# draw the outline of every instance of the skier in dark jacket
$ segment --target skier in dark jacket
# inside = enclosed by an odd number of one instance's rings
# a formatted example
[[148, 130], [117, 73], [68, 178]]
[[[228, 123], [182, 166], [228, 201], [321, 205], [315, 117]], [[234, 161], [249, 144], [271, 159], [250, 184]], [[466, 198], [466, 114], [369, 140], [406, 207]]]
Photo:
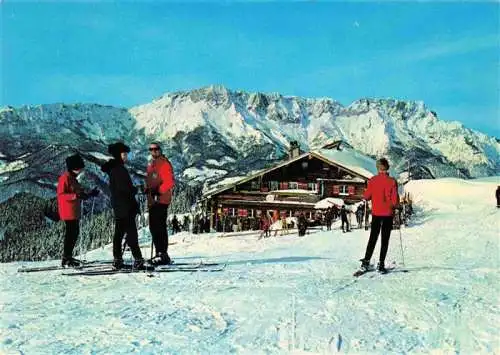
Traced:
[[303, 212], [301, 213], [300, 214], [298, 220], [298, 235], [301, 236], [305, 236], [308, 222]]
[[178, 219], [177, 218], [175, 214], [172, 220], [172, 228], [173, 234], [178, 233], [181, 231]]
[[327, 231], [330, 231], [331, 229], [332, 222], [333, 218], [333, 212], [331, 208], [332, 207], [328, 207], [325, 216], [325, 223], [327, 227]]
[[123, 267], [122, 249], [121, 248], [124, 235], [126, 235], [126, 242], [130, 249], [134, 258], [134, 268], [144, 269], [144, 260], [138, 242], [138, 234], [135, 220], [135, 216], [140, 213], [139, 206], [135, 198], [137, 192], [137, 188], [133, 184], [129, 173], [124, 164], [127, 162], [128, 157], [127, 153], [130, 152], [130, 148], [121, 142], [108, 145], [108, 152], [114, 157], [102, 166], [102, 171], [109, 175], [111, 198], [111, 203], [113, 208], [115, 219], [115, 229], [113, 241], [113, 247], [114, 267], [118, 269]]
[[[346, 205], [342, 205], [340, 212], [342, 224], [342, 230], [344, 233], [350, 231], [350, 228], [348, 218], [348, 212], [345, 206]], [[345, 224], [345, 228], [344, 226]]]
[[364, 217], [364, 204], [360, 204], [357, 209], [356, 212], [356, 217], [358, 225], [358, 229], [359, 227], [361, 230], [362, 226]]
[[189, 231], [190, 219], [188, 215], [185, 215], [183, 221], [183, 225], [182, 227], [184, 231]]

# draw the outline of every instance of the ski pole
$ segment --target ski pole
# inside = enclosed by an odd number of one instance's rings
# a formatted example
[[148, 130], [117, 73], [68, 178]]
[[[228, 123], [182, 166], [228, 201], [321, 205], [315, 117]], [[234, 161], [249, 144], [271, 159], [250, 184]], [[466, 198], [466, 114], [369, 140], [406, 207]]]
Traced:
[[[90, 217], [88, 224], [89, 224], [87, 233], [89, 240], [91, 239], [91, 235], [92, 227], [91, 229], [92, 224], [94, 208], [95, 203], [95, 199], [92, 199], [92, 201]], [[86, 260], [86, 256], [87, 248], [85, 248], [84, 251], [84, 256], [83, 260], [87, 261]]]
[[[151, 239], [150, 256], [150, 261], [152, 262], [153, 257], [153, 253], [154, 241], [153, 236], [150, 230]], [[149, 207], [149, 212], [148, 216], [149, 224], [151, 224], [151, 213], [152, 207], [153, 206]]]
[[[84, 205], [85, 207], [83, 200], [80, 200], [80, 206], [81, 216], [78, 220], [78, 227], [80, 232], [82, 229], [81, 227], [84, 225], [82, 221], [84, 212]], [[79, 237], [78, 246], [78, 257], [81, 258], [83, 253], [82, 249], [83, 249], [82, 243], [83, 235], [85, 233], [80, 233], [82, 234], [77, 237]]]
[[125, 239], [123, 239], [122, 242], [122, 254], [121, 252], [122, 256], [122, 260], [123, 259], [123, 255], [124, 255], [127, 244]]
[[405, 266], [404, 255], [404, 251], [402, 242], [402, 238], [401, 225], [399, 228], [400, 243], [402, 259], [402, 265]]

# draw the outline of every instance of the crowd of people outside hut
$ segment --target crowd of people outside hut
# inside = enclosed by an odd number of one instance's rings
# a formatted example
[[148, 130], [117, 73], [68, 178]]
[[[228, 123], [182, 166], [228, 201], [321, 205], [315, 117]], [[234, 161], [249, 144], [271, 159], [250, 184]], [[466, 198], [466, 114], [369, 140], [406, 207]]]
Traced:
[[[345, 233], [349, 232], [355, 229], [369, 229], [370, 225], [371, 204], [363, 201], [353, 204], [333, 204], [325, 209], [319, 209], [313, 212], [309, 211], [294, 211], [290, 215], [289, 211], [271, 210], [256, 210], [256, 215], [252, 217], [244, 216], [233, 216], [225, 214], [218, 214], [211, 225], [209, 215], [204, 213], [173, 215], [168, 222], [168, 228], [172, 235], [185, 231], [195, 234], [209, 233], [211, 232], [232, 233], [247, 231], [258, 231], [260, 234], [259, 238], [263, 238], [294, 233], [302, 236], [306, 234], [306, 228], [320, 227], [329, 231], [333, 229], [335, 223], [340, 221], [338, 229]], [[413, 212], [412, 201], [408, 193], [401, 197], [400, 207], [394, 217], [394, 228], [399, 228], [401, 224], [407, 224], [410, 217]]]

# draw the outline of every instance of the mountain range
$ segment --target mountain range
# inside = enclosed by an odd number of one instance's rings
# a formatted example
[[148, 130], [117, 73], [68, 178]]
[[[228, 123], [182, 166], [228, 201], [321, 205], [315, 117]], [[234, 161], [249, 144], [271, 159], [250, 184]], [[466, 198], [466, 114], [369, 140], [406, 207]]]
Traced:
[[147, 144], [152, 141], [160, 142], [167, 157], [172, 161], [178, 185], [175, 209], [184, 210], [200, 195], [203, 188], [222, 179], [244, 175], [251, 171], [266, 167], [286, 157], [290, 141], [297, 141], [303, 151], [312, 150], [334, 140], [343, 140], [359, 151], [371, 157], [387, 156], [402, 183], [410, 179], [456, 176], [467, 178], [500, 175], [500, 145], [498, 139], [465, 127], [460, 123], [440, 120], [437, 113], [425, 106], [424, 102], [389, 99], [359, 99], [346, 107], [331, 98], [307, 98], [284, 96], [277, 93], [253, 93], [231, 90], [222, 86], [211, 86], [189, 91], [168, 93], [148, 103], [130, 108], [123, 108], [93, 104], [54, 104], [0, 108], [0, 202], [22, 191], [29, 191], [40, 196], [54, 195], [57, 176], [65, 169], [64, 160], [67, 155], [79, 151], [88, 164], [84, 178], [89, 185], [96, 185], [106, 192], [105, 176], [98, 167], [107, 159], [107, 144], [120, 139], [131, 146], [130, 170], [138, 184], [147, 164]]

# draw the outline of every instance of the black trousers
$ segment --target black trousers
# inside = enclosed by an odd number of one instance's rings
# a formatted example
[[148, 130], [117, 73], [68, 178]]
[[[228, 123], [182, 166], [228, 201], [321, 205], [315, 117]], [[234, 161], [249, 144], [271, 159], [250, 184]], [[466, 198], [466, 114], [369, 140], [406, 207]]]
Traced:
[[168, 233], [167, 229], [168, 205], [164, 204], [156, 204], [151, 206], [149, 210], [149, 227], [152, 237], [153, 242], [156, 252], [156, 254], [161, 253], [167, 253], [168, 247]]
[[386, 256], [388, 249], [390, 236], [392, 228], [393, 220], [393, 216], [372, 216], [371, 229], [369, 240], [367, 246], [364, 260], [369, 261], [372, 256], [377, 242], [378, 236], [381, 230], [381, 245], [380, 256], [379, 261], [380, 265], [384, 265]]
[[[343, 231], [349, 231], [350, 229], [349, 223], [347, 217], [343, 217], [341, 218], [342, 224], [341, 226]], [[344, 229], [344, 224], [346, 225], [346, 229]]]
[[66, 220], [65, 223], [64, 247], [63, 253], [63, 257], [68, 259], [73, 257], [73, 250], [76, 244], [77, 239], [79, 234], [79, 220]]
[[115, 229], [113, 241], [113, 255], [114, 259], [122, 259], [122, 241], [125, 234], [126, 236], [126, 242], [130, 249], [135, 260], [142, 259], [142, 254], [138, 242], [138, 235], [137, 228], [135, 220], [135, 215], [130, 215], [123, 218], [115, 218]]

